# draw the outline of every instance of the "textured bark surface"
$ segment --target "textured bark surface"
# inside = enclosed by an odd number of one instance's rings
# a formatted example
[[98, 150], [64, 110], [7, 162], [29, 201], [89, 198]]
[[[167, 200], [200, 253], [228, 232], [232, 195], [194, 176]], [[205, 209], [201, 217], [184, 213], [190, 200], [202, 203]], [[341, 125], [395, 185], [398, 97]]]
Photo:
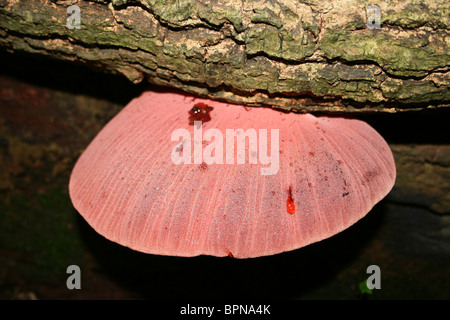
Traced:
[[[449, 3], [444, 0], [405, 1], [401, 0], [380, 3], [381, 15], [381, 29], [367, 29], [366, 24], [366, 11], [369, 1], [343, 0], [320, 1], [314, 0], [220, 1], [176, 0], [50, 1], [0, 0], [0, 46], [15, 52], [22, 51], [86, 64], [108, 72], [122, 74], [135, 83], [147, 80], [155, 84], [175, 87], [212, 98], [254, 105], [264, 105], [301, 111], [346, 112], [393, 112], [450, 106], [449, 73]], [[67, 7], [74, 4], [80, 7], [81, 29], [67, 28]]]

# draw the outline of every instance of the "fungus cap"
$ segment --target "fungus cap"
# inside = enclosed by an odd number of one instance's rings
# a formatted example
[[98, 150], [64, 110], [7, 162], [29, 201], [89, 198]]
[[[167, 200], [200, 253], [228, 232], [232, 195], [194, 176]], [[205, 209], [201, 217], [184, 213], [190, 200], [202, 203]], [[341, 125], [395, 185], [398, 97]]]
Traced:
[[[368, 213], [393, 187], [396, 173], [394, 160], [389, 147], [382, 137], [366, 123], [360, 120], [279, 112], [268, 108], [251, 108], [171, 93], [146, 92], [131, 102], [103, 128], [78, 159], [70, 178], [69, 189], [74, 207], [96, 231], [108, 239], [138, 251], [154, 254], [180, 256], [213, 255], [246, 258], [270, 255], [299, 248], [332, 236], [349, 227]], [[192, 109], [195, 104], [208, 107], [209, 114], [206, 121], [192, 123]]]

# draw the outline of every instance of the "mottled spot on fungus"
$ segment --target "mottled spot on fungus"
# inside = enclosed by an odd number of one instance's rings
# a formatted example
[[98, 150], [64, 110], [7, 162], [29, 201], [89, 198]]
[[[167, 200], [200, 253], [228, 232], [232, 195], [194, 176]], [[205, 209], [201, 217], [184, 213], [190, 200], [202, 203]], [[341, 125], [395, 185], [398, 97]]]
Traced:
[[199, 166], [199, 167], [201, 171], [205, 171], [208, 167], [208, 165], [204, 162], [202, 162]]

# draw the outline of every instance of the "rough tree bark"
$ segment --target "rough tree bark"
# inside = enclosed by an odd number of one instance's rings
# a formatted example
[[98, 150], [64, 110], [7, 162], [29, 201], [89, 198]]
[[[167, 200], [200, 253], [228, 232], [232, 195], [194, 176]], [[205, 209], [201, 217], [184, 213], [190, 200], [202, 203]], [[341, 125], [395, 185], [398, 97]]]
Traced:
[[[186, 0], [124, 0], [102, 1], [0, 0], [0, 46], [14, 52], [23, 51], [84, 63], [108, 72], [119, 73], [136, 83], [146, 80], [152, 83], [175, 87], [213, 98], [253, 105], [268, 105], [284, 109], [312, 112], [393, 112], [450, 106], [449, 73], [449, 3], [445, 0], [398, 0], [378, 3], [381, 10], [381, 29], [367, 29], [367, 6], [376, 2], [355, 0], [254, 0], [250, 1]], [[71, 30], [67, 25], [67, 7], [75, 3], [80, 9], [81, 28]]]

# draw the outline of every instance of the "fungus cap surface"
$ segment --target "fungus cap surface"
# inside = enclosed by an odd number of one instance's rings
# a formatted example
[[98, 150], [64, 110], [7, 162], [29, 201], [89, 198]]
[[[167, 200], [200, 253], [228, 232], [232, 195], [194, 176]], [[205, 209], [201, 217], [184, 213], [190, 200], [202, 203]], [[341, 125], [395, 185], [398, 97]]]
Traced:
[[[246, 258], [270, 255], [299, 248], [332, 236], [349, 227], [368, 213], [393, 187], [396, 173], [394, 161], [390, 148], [381, 136], [364, 121], [332, 117], [318, 117], [308, 114], [283, 113], [269, 108], [250, 108], [171, 93], [146, 92], [131, 102], [103, 128], [79, 158], [73, 170], [69, 185], [70, 194], [74, 207], [95, 230], [108, 239], [141, 252], [164, 255], [185, 256], [207, 255]], [[209, 107], [207, 121], [192, 124], [192, 109], [195, 104]]]

